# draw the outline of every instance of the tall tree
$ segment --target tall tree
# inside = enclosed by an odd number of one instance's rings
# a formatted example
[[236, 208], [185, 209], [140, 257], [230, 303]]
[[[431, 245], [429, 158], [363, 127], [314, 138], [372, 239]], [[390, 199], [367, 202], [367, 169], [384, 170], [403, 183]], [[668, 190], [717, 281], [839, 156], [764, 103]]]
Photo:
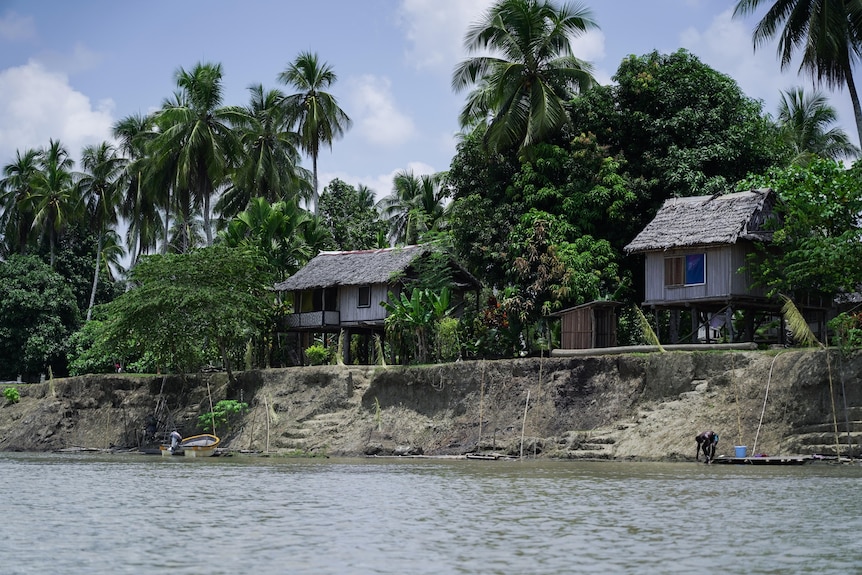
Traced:
[[119, 357], [132, 357], [150, 353], [163, 368], [186, 371], [198, 369], [207, 358], [206, 344], [216, 346], [230, 381], [234, 380], [232, 365], [244, 354], [246, 342], [261, 332], [269, 318], [271, 296], [268, 291], [274, 280], [255, 251], [219, 245], [191, 251], [185, 254], [152, 255], [145, 258], [132, 270], [132, 279], [136, 287], [107, 304], [108, 320], [104, 325], [107, 340], [115, 343]]
[[846, 86], [851, 96], [859, 138], [862, 143], [862, 108], [852, 72], [853, 66], [862, 51], [862, 3], [858, 0], [738, 0], [734, 10], [734, 16], [751, 14], [764, 5], [770, 6], [753, 31], [753, 41], [755, 49], [778, 35], [778, 54], [782, 70], [790, 65], [795, 52], [801, 52], [800, 72], [807, 72], [818, 82], [830, 87]]
[[282, 103], [284, 96], [280, 90], [265, 90], [261, 84], [249, 87], [252, 99], [246, 109], [246, 117], [235, 126], [242, 144], [242, 156], [231, 178], [231, 183], [219, 199], [216, 208], [223, 218], [231, 218], [246, 208], [253, 197], [261, 197], [272, 203], [283, 200], [295, 201], [299, 198], [306, 198], [311, 194], [310, 173], [301, 167], [299, 153], [299, 135], [290, 130], [288, 118]]
[[50, 254], [50, 266], [54, 266], [57, 238], [68, 223], [81, 213], [82, 203], [74, 181], [73, 169], [74, 164], [66, 149], [59, 141], [50, 140], [49, 145], [40, 155], [40, 165], [34, 179], [34, 194], [35, 214], [34, 225], [48, 237]]
[[387, 222], [381, 220], [374, 201], [374, 192], [362, 184], [356, 188], [336, 178], [325, 187], [320, 197], [319, 213], [322, 223], [330, 231], [337, 250], [357, 250], [381, 247], [376, 241], [381, 231], [385, 237], [388, 227]]
[[801, 87], [782, 92], [778, 112], [778, 120], [784, 140], [791, 148], [794, 154], [793, 163], [805, 164], [815, 157], [820, 157], [836, 160], [859, 157], [859, 149], [850, 142], [846, 133], [838, 127], [829, 127], [837, 121], [836, 110], [829, 105], [826, 98], [820, 91], [807, 95]]
[[282, 201], [271, 204], [264, 197], [251, 198], [247, 208], [232, 219], [226, 228], [220, 232], [220, 237], [228, 247], [253, 246], [268, 264], [270, 271], [281, 281], [293, 274], [323, 247], [313, 241], [307, 241], [306, 227], [314, 227], [315, 218], [301, 208], [294, 202]]
[[113, 134], [119, 143], [119, 151], [127, 158], [124, 195], [119, 211], [128, 224], [125, 241], [130, 254], [131, 265], [134, 266], [139, 256], [156, 249], [159, 237], [163, 235], [163, 222], [159, 213], [160, 197], [167, 195], [155, 179], [144, 177], [149, 171], [150, 158], [147, 149], [156, 134], [154, 127], [154, 118], [150, 115], [132, 114], [121, 119], [113, 126]]
[[118, 222], [118, 214], [121, 201], [121, 192], [124, 182], [123, 178], [126, 160], [117, 154], [117, 150], [110, 144], [104, 142], [97, 146], [88, 146], [84, 148], [81, 160], [82, 173], [78, 184], [82, 198], [86, 205], [90, 223], [97, 236], [97, 246], [91, 294], [86, 316], [87, 321], [91, 320], [101, 266], [102, 252], [106, 235]]
[[292, 125], [296, 125], [300, 136], [300, 143], [303, 150], [310, 155], [312, 162], [313, 190], [311, 211], [316, 215], [319, 195], [318, 168], [319, 153], [321, 144], [332, 146], [333, 141], [341, 137], [352, 125], [351, 119], [339, 106], [335, 97], [326, 91], [337, 80], [337, 76], [330, 65], [320, 61], [317, 54], [303, 52], [278, 76], [281, 82], [299, 91], [285, 97], [283, 101]]
[[[198, 63], [190, 71], [180, 68], [175, 74], [180, 97], [165, 104], [157, 114], [156, 121], [161, 131], [154, 143], [164, 159], [176, 153], [176, 185], [179, 190], [187, 189], [195, 202], [200, 204], [203, 217], [203, 224], [207, 245], [212, 243], [212, 234], [210, 202], [215, 190], [225, 183], [230, 167], [238, 155], [239, 143], [236, 133], [231, 129], [231, 125], [245, 120], [245, 113], [242, 108], [233, 106], [223, 107], [222, 69], [220, 64]], [[189, 221], [189, 213], [184, 219]]]
[[441, 228], [445, 220], [445, 201], [449, 196], [449, 190], [444, 183], [445, 173], [415, 175], [410, 171], [400, 171], [393, 177], [393, 192], [380, 200], [379, 207], [382, 217], [390, 222], [390, 237], [393, 243], [412, 244], [419, 242], [423, 233]]
[[77, 327], [79, 320], [79, 310], [68, 280], [35, 256], [13, 254], [7, 261], [0, 261], [0, 331], [3, 335], [0, 339], [0, 379], [7, 380], [23, 374], [26, 381], [37, 381], [49, 365], [58, 376], [65, 370], [64, 361], [68, 336]]
[[3, 177], [0, 181], [0, 232], [3, 238], [0, 254], [10, 255], [16, 253], [25, 254], [28, 246], [28, 239], [34, 219], [34, 209], [32, 196], [34, 179], [38, 169], [40, 151], [33, 149], [28, 149], [23, 152], [17, 151], [15, 161], [3, 167]]
[[569, 121], [565, 105], [573, 94], [592, 85], [591, 65], [574, 56], [571, 39], [597, 27], [590, 11], [583, 6], [567, 4], [558, 8], [549, 0], [499, 0], [480, 21], [470, 27], [465, 38], [465, 46], [471, 52], [490, 51], [490, 55], [473, 56], [457, 66], [452, 77], [452, 87], [456, 92], [474, 86], [460, 115], [461, 124], [465, 127], [490, 120], [486, 134], [486, 143], [494, 151], [513, 147], [524, 149], [554, 133]]

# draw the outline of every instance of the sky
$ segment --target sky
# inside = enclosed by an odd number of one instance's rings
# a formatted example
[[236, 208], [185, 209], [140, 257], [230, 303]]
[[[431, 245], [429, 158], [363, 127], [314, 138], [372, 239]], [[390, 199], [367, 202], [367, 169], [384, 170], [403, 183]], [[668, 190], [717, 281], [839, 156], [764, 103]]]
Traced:
[[[199, 62], [221, 63], [223, 69], [224, 105], [247, 105], [250, 85], [291, 90], [276, 79], [301, 52], [312, 51], [331, 66], [339, 79], [330, 89], [353, 122], [352, 128], [318, 158], [321, 188], [334, 178], [373, 189], [379, 198], [391, 193], [394, 173], [408, 169], [416, 175], [448, 170], [458, 139], [458, 114], [467, 94], [452, 92], [451, 78], [454, 67], [468, 56], [462, 45], [465, 32], [492, 4], [491, 0], [242, 0], [149, 0], [143, 1], [91, 0], [0, 0], [0, 167], [14, 161], [16, 150], [45, 147], [51, 139], [60, 140], [76, 160], [84, 146], [111, 140], [111, 125], [128, 115], [156, 111], [176, 90], [175, 74], [179, 68], [190, 70]], [[711, 67], [734, 78], [747, 96], [763, 101], [765, 111], [776, 115], [781, 91], [796, 86], [812, 89], [811, 79], [797, 74], [798, 63], [781, 72], [773, 43], [754, 50], [750, 35], [759, 15], [732, 19], [734, 0], [589, 0], [581, 3], [591, 10], [599, 29], [574, 40], [575, 55], [592, 63], [597, 81], [607, 85], [625, 56], [687, 49]], [[830, 94], [830, 104], [838, 111], [840, 127], [858, 144], [849, 94], [844, 89]]]

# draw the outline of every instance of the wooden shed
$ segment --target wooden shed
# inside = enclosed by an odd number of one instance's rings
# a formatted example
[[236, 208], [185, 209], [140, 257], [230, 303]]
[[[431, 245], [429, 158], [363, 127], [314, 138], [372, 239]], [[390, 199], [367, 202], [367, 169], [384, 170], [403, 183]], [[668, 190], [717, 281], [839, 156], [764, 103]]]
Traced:
[[587, 349], [613, 347], [617, 346], [617, 321], [616, 308], [622, 304], [612, 301], [595, 301], [563, 310], [551, 315], [561, 317], [561, 349]]

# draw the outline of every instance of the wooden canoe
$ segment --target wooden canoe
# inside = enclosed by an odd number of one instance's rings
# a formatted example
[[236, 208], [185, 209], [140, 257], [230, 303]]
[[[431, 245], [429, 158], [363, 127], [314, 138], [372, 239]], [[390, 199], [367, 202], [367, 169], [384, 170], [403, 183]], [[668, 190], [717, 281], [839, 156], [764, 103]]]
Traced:
[[175, 450], [171, 450], [170, 445], [164, 445], [160, 446], [162, 456], [183, 455], [187, 457], [208, 457], [214, 455], [221, 440], [216, 436], [211, 434], [200, 434], [183, 439]]

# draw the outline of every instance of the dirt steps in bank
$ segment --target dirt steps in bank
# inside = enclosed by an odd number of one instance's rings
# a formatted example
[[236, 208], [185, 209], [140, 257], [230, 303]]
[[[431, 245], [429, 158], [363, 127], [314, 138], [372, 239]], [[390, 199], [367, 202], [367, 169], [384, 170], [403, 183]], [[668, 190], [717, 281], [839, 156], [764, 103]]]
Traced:
[[[816, 455], [862, 457], [862, 406], [855, 406], [847, 408], [846, 415], [843, 408], [838, 408], [835, 420], [803, 425], [794, 428], [791, 435], [787, 438], [786, 451], [803, 455]], [[838, 446], [836, 450], [836, 423], [837, 425], [837, 440]]]
[[280, 434], [275, 446], [282, 449], [312, 452], [325, 451], [331, 440], [336, 440], [342, 437], [341, 428], [345, 420], [343, 414], [339, 412], [317, 414], [307, 419], [289, 424]]
[[612, 459], [614, 455], [613, 447], [617, 440], [617, 433], [626, 428], [627, 424], [622, 424], [609, 428], [599, 428], [592, 430], [582, 430], [570, 431], [560, 438], [558, 457], [569, 459], [600, 460]]

